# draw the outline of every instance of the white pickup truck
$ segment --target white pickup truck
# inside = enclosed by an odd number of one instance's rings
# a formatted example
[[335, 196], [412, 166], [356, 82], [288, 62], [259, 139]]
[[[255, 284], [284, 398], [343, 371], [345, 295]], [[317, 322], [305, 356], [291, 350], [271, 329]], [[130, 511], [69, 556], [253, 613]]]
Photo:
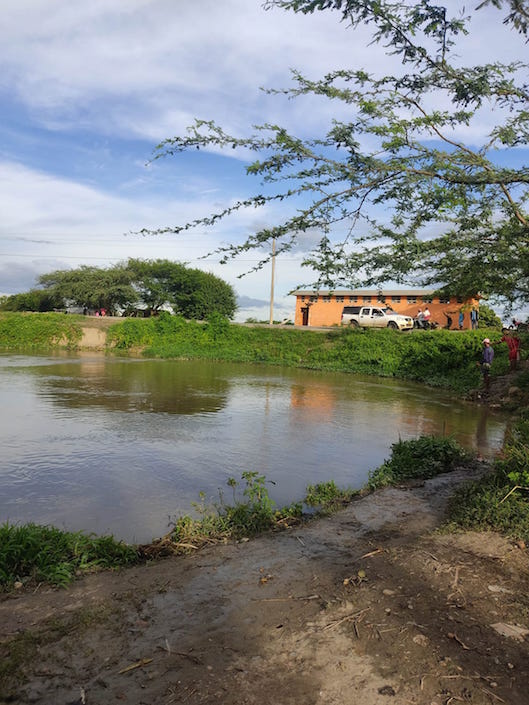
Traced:
[[413, 329], [413, 318], [396, 313], [392, 310], [385, 307], [361, 306], [346, 306], [343, 310], [341, 320], [342, 325], [350, 325], [355, 327], [374, 328], [391, 328], [397, 330], [409, 330]]

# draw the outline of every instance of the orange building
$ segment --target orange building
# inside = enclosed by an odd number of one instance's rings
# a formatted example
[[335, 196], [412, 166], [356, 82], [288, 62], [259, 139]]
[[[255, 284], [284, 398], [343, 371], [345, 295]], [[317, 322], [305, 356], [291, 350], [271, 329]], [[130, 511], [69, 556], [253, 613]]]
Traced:
[[419, 310], [428, 307], [431, 313], [431, 320], [443, 328], [459, 329], [459, 313], [463, 313], [463, 329], [471, 329], [470, 313], [473, 308], [479, 311], [479, 296], [471, 298], [452, 297], [435, 295], [433, 290], [410, 290], [349, 290], [323, 291], [299, 290], [294, 292], [296, 300], [295, 325], [321, 327], [340, 325], [343, 308], [348, 305], [383, 306], [391, 307], [395, 312], [415, 318]]

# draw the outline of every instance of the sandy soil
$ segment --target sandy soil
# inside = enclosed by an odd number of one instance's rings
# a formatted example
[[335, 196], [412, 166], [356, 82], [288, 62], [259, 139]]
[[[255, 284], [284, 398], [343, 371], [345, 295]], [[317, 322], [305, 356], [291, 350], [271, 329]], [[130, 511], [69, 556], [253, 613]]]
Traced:
[[[67, 590], [44, 588], [0, 598], [0, 655], [4, 662], [25, 644], [30, 657], [19, 676], [4, 687], [3, 702], [54, 704], [85, 702], [90, 705], [123, 704], [220, 703], [231, 705], [390, 704], [447, 705], [455, 703], [527, 705], [529, 676], [529, 557], [526, 550], [494, 534], [443, 534], [436, 531], [453, 487], [470, 476], [462, 470], [413, 487], [386, 489], [356, 501], [333, 516], [248, 541], [208, 547], [190, 556], [176, 557], [127, 571], [89, 575]], [[475, 474], [484, 470], [476, 464]]]

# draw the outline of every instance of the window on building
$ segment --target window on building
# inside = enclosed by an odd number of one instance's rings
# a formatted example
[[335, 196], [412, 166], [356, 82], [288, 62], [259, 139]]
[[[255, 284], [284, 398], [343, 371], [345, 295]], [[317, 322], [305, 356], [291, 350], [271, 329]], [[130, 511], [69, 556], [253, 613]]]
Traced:
[[323, 296], [322, 299], [323, 303], [330, 303], [331, 299], [331, 297], [329, 296]]
[[363, 302], [366, 303], [370, 303], [371, 301], [371, 296], [363, 296]]
[[353, 303], [359, 302], [358, 301], [358, 296], [349, 296], [349, 301]]
[[311, 302], [316, 302], [318, 301], [318, 297], [316, 296], [311, 296], [310, 299]]
[[450, 297], [443, 296], [439, 298], [440, 305], [441, 304], [446, 304], [450, 303]]
[[433, 302], [433, 298], [428, 296], [426, 296], [422, 298], [423, 303], [431, 303]]
[[401, 301], [401, 296], [392, 296], [391, 299], [392, 303], [400, 303]]
[[340, 303], [343, 303], [344, 301], [344, 297], [342, 296], [338, 296], [337, 298], [336, 296], [336, 301]]
[[415, 296], [407, 296], [407, 303], [410, 304], [416, 304], [417, 302], [417, 297]]

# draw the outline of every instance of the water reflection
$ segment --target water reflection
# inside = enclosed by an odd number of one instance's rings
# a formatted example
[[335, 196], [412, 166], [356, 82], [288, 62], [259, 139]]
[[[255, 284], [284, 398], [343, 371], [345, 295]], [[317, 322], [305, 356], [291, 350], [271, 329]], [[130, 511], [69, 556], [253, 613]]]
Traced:
[[40, 388], [38, 393], [55, 404], [73, 408], [98, 407], [120, 411], [185, 414], [217, 412], [225, 406], [228, 387], [227, 381], [218, 377], [212, 366], [190, 367], [186, 375], [182, 375], [178, 366], [160, 361], [115, 361], [112, 365], [105, 358], [80, 359], [76, 364], [66, 363], [55, 364], [52, 369], [37, 367], [32, 369]]
[[489, 456], [501, 447], [506, 420], [500, 415], [450, 399], [448, 395], [413, 384], [348, 375], [218, 363], [124, 360], [101, 356], [61, 358], [0, 356], [0, 443], [0, 521], [34, 521], [102, 533], [110, 532], [125, 539], [144, 541], [167, 531], [168, 518], [188, 512], [202, 490], [214, 502], [230, 476], [239, 478], [245, 470], [256, 470], [274, 482], [269, 492], [279, 506], [301, 498], [307, 485], [331, 479], [343, 486], [361, 487], [370, 471], [387, 459], [392, 442], [431, 433], [452, 434], [463, 444]]

